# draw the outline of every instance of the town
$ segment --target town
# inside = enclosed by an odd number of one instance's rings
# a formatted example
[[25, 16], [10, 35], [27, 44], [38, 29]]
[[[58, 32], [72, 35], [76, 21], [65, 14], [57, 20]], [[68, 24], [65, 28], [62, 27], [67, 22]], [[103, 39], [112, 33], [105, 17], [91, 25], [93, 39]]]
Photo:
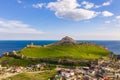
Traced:
[[26, 67], [19, 66], [9, 67], [4, 67], [0, 66], [0, 79], [5, 79], [5, 78], [13, 76], [21, 73], [28, 72], [34, 73], [35, 72], [41, 73], [45, 71], [49, 71], [54, 69], [55, 70], [57, 71], [57, 74], [53, 76], [52, 76], [47, 80], [120, 80], [120, 60], [116, 61], [110, 61], [100, 60], [102, 61], [98, 61], [98, 65], [84, 66], [64, 66], [63, 68], [63, 65], [56, 65], [55, 68], [51, 69], [48, 67], [50, 67], [50, 63], [49, 65], [45, 63], [44, 63], [33, 65]]

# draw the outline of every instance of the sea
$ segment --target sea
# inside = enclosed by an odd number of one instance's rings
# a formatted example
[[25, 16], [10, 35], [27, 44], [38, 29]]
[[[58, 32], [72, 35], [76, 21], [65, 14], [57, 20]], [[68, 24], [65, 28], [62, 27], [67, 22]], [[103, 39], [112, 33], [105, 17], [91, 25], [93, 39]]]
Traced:
[[[4, 41], [0, 41], [0, 56], [5, 52], [10, 52], [15, 50], [16, 51], [20, 50], [26, 46], [27, 45], [33, 43], [36, 45], [45, 45], [50, 44], [58, 41], [56, 40], [19, 40], [21, 41], [17, 40], [9, 40], [11, 41], [7, 40], [2, 40]], [[108, 41], [98, 40], [96, 41], [92, 40], [94, 41], [90, 40], [76, 40], [79, 42], [88, 42], [96, 44], [107, 47], [112, 53], [113, 51], [113, 53], [118, 55], [119, 54], [120, 56], [120, 41]]]

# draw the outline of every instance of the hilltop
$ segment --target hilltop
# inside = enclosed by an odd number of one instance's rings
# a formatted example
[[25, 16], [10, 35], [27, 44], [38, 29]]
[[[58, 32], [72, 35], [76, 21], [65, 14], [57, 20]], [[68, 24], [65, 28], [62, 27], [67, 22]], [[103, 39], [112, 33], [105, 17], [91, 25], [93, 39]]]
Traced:
[[53, 45], [74, 45], [78, 43], [73, 39], [71, 37], [65, 36], [67, 37], [62, 38], [59, 42], [53, 43]]

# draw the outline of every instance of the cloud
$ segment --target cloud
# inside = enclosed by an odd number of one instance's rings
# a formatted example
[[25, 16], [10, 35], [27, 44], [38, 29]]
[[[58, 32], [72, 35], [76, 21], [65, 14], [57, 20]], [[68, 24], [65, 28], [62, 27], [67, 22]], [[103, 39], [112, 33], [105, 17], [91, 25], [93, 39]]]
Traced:
[[120, 16], [117, 16], [112, 19], [104, 22], [109, 26], [112, 26], [110, 25], [114, 26], [115, 30], [116, 28], [116, 32], [118, 29], [120, 33]]
[[47, 8], [50, 8], [51, 10], [60, 11], [67, 11], [68, 9], [72, 10], [70, 9], [74, 9], [80, 6], [77, 2], [77, 0], [57, 0], [56, 2], [52, 2], [48, 3]]
[[83, 9], [73, 9], [75, 10], [65, 11], [66, 12], [62, 11], [60, 13], [60, 11], [55, 13], [56, 16], [60, 18], [63, 18], [76, 21], [85, 20], [93, 18], [96, 16], [97, 16], [98, 13], [96, 12]]
[[89, 9], [94, 7], [94, 3], [86, 2], [88, 1], [84, 1], [80, 4], [85, 5], [83, 6], [85, 9]]
[[33, 28], [32, 27], [32, 26], [28, 24], [26, 24], [20, 21], [12, 20], [0, 20], [0, 33], [30, 33], [39, 34], [43, 33], [38, 30]]
[[103, 3], [102, 6], [107, 6], [111, 4], [112, 2], [112, 0], [110, 0], [108, 1]]
[[21, 0], [17, 0], [17, 1], [20, 5], [22, 2]]
[[113, 24], [117, 26], [119, 26], [120, 24], [120, 15], [115, 17], [111, 20], [105, 21], [105, 23]]
[[95, 8], [99, 8], [103, 6], [99, 5], [95, 5], [94, 9]]
[[114, 15], [114, 14], [108, 11], [103, 11], [102, 14], [104, 17], [109, 17]]
[[117, 17], [115, 18], [120, 20], [120, 16], [115, 16]]
[[106, 2], [105, 2], [101, 5], [95, 5], [95, 4], [90, 2], [84, 1], [79, 4], [77, 1], [78, 0], [57, 0], [56, 2], [52, 2], [48, 3], [49, 4], [45, 7], [53, 11], [55, 11], [55, 15], [59, 18], [71, 20], [75, 21], [86, 20], [91, 19], [99, 15], [100, 14], [101, 14], [105, 17], [109, 17], [114, 15], [114, 14], [108, 11], [98, 12], [97, 12], [89, 9], [96, 8], [97, 8], [110, 5], [112, 1], [113, 0], [110, 0]]
[[117, 23], [115, 24], [120, 27], [120, 14], [118, 17], [117, 15], [113, 21]]
[[98, 14], [98, 12], [90, 10], [79, 8], [77, 7], [80, 7], [80, 4], [78, 4], [77, 0], [57, 0], [56, 2], [52, 2], [48, 3], [47, 8], [53, 11], [55, 11], [55, 15], [59, 18], [61, 18], [71, 20], [78, 21], [82, 20], [91, 19], [97, 16]]
[[109, 1], [102, 3], [104, 4], [98, 5], [94, 5], [94, 8], [101, 8], [102, 7], [111, 5], [112, 1], [113, 0], [109, 0]]
[[39, 3], [31, 5], [35, 8], [41, 8], [46, 4], [44, 3]]
[[112, 1], [113, 0], [108, 0], [108, 1], [103, 3], [100, 5], [96, 5], [93, 3], [87, 1], [83, 1], [81, 4], [81, 6], [82, 4], [85, 9], [98, 8], [111, 5]]

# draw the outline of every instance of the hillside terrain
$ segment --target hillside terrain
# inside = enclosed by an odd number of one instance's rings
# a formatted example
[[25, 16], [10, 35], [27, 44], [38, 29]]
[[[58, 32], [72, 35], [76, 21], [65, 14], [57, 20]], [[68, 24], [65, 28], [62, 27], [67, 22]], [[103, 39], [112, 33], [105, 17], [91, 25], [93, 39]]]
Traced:
[[57, 73], [56, 71], [52, 70], [53, 71], [49, 71], [40, 73], [22, 73], [15, 76], [13, 76], [2, 80], [47, 80], [53, 76]]
[[[68, 65], [69, 64], [71, 65], [76, 64], [74, 65], [78, 64], [82, 64], [83, 63], [79, 61], [83, 61], [86, 64], [85, 60], [91, 60], [102, 59], [108, 59], [110, 54], [109, 50], [105, 48], [105, 47], [90, 43], [86, 42], [81, 42], [79, 43], [74, 40], [71, 38], [67, 36], [63, 38], [58, 42], [47, 45], [41, 46], [34, 45], [33, 43], [29, 45], [26, 46], [26, 47], [19, 51], [6, 53], [0, 58], [0, 64], [2, 64], [4, 66], [11, 66], [13, 65], [18, 66], [22, 65], [20, 66], [26, 66], [34, 64], [37, 64], [41, 62], [56, 63], [64, 64]], [[88, 65], [89, 61], [87, 63]]]
[[97, 59], [99, 58], [108, 56], [110, 52], [104, 47], [94, 44], [83, 42], [79, 43], [72, 39], [73, 38], [68, 37], [64, 37], [63, 39], [58, 42], [48, 45], [44, 46], [39, 46], [35, 47], [34, 45], [30, 47], [27, 47], [18, 52], [17, 54], [20, 54], [28, 57], [35, 58], [63, 58], [78, 59]]

